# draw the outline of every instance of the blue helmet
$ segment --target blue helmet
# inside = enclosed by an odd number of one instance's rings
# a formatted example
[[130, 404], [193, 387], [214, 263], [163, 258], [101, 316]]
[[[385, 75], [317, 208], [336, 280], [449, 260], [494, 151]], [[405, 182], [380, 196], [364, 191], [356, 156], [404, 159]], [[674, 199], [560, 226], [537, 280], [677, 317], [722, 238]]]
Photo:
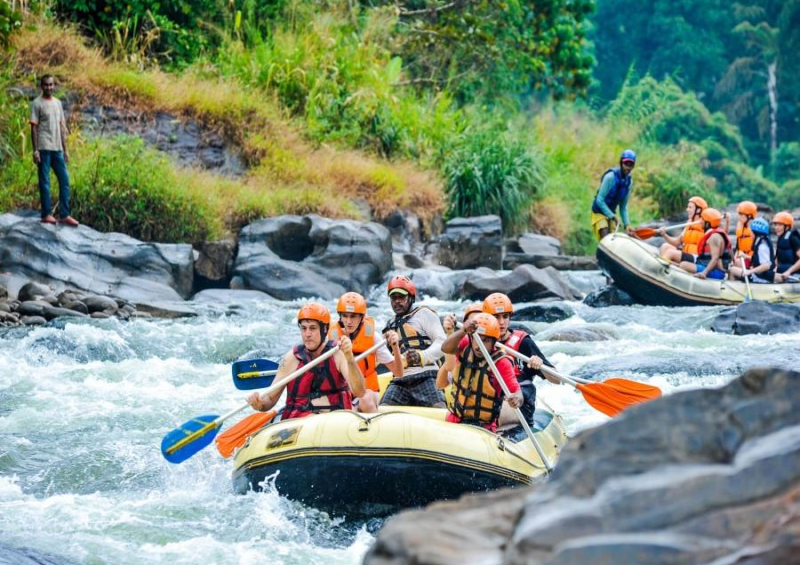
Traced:
[[769, 235], [769, 226], [768, 222], [764, 219], [759, 217], [755, 219], [750, 222], [750, 227], [753, 233], [758, 234], [765, 235]]
[[634, 151], [629, 149], [625, 149], [622, 153], [620, 158], [622, 161], [629, 160], [634, 162], [635, 164], [636, 160], [636, 155]]

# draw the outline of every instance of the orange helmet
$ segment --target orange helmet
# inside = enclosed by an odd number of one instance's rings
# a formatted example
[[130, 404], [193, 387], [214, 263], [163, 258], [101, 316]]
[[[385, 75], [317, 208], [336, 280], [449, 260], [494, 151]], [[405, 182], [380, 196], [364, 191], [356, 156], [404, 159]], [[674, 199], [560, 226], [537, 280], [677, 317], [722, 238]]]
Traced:
[[689, 199], [689, 203], [694, 203], [697, 208], [702, 211], [708, 208], [708, 204], [705, 199], [699, 196], [694, 196]]
[[411, 279], [403, 275], [394, 276], [389, 282], [387, 291], [390, 296], [394, 293], [409, 294], [413, 297], [416, 297], [416, 288]]
[[298, 323], [304, 320], [313, 320], [318, 322], [321, 324], [326, 326], [330, 324], [331, 318], [329, 311], [324, 305], [316, 302], [309, 302], [301, 307], [298, 313], [297, 319]]
[[713, 228], [718, 228], [721, 222], [722, 218], [722, 214], [717, 210], [713, 208], [707, 208], [701, 213], [701, 218]]
[[361, 294], [354, 292], [347, 292], [341, 296], [337, 304], [337, 313], [350, 313], [366, 315], [367, 311], [367, 304], [365, 299]]
[[478, 328], [477, 328], [476, 333], [497, 339], [500, 339], [500, 329], [498, 321], [493, 315], [483, 312], [476, 315], [474, 319], [477, 323]]
[[478, 313], [483, 312], [483, 303], [474, 303], [467, 306], [465, 310], [463, 315], [462, 322], [465, 322], [469, 316], [473, 313]]
[[794, 218], [790, 213], [785, 211], [781, 211], [774, 216], [771, 223], [776, 223], [785, 225], [788, 229], [792, 229], [794, 224]]
[[493, 293], [486, 298], [483, 303], [483, 312], [494, 315], [504, 313], [513, 314], [513, 306], [508, 296], [502, 293]]
[[757, 214], [757, 208], [756, 204], [750, 201], [743, 201], [738, 204], [737, 208], [737, 212], [741, 214], [748, 215], [754, 218]]

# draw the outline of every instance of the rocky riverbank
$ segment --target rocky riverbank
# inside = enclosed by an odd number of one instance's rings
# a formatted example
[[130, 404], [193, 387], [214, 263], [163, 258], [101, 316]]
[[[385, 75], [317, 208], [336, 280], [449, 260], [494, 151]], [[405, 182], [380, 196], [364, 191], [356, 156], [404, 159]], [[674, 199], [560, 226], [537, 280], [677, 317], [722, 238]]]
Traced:
[[784, 565], [797, 562], [800, 542], [800, 373], [770, 369], [752, 369], [723, 388], [682, 392], [631, 409], [602, 426], [583, 431], [569, 442], [550, 481], [524, 490], [509, 490], [467, 497], [456, 502], [435, 504], [425, 510], [403, 513], [386, 524], [365, 559], [365, 565], [465, 565], [606, 564], [671, 565], [709, 563], [719, 564]]

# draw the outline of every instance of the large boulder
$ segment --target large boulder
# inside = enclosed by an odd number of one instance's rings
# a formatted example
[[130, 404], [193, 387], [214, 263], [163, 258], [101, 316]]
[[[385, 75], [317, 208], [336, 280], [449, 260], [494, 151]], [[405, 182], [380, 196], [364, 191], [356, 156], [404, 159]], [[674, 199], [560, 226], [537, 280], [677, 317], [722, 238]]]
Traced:
[[418, 291], [422, 296], [433, 297], [444, 300], [450, 300], [458, 297], [462, 286], [472, 272], [468, 270], [450, 271], [452, 270], [440, 270], [418, 269], [412, 272], [411, 277]]
[[425, 510], [405, 512], [386, 524], [365, 559], [366, 565], [441, 564], [531, 565], [544, 564], [610, 564], [685, 565], [701, 563], [779, 565], [797, 562], [800, 537], [800, 373], [768, 369], [753, 369], [723, 388], [681, 392], [629, 409], [604, 425], [581, 432], [568, 443], [549, 482], [524, 489], [503, 490], [489, 495], [473, 495], [456, 502], [434, 504]]
[[574, 315], [574, 311], [567, 306], [558, 304], [534, 304], [514, 309], [513, 317], [515, 321], [526, 321], [552, 323], [569, 318]]
[[507, 252], [504, 257], [503, 264], [504, 268], [512, 270], [520, 265], [529, 264], [539, 268], [553, 267], [557, 270], [598, 270], [598, 264], [596, 258], [592, 256], [530, 255], [525, 253], [511, 252]]
[[635, 304], [634, 299], [626, 292], [613, 285], [607, 285], [599, 289], [592, 292], [584, 298], [583, 303], [589, 306], [597, 308], [599, 307], [620, 306], [630, 306]]
[[530, 255], [553, 256], [561, 255], [561, 243], [557, 238], [545, 235], [532, 233], [522, 233], [516, 241], [507, 243], [507, 251], [518, 252]]
[[216, 287], [227, 287], [230, 272], [232, 268], [237, 244], [232, 240], [221, 240], [223, 241], [201, 242], [197, 247], [194, 266], [196, 286], [201, 288]]
[[487, 267], [493, 269], [501, 269], [503, 248], [502, 225], [499, 216], [488, 215], [468, 218], [455, 218], [447, 222], [444, 230], [437, 238], [438, 245], [437, 260], [441, 265], [454, 269], [467, 269], [481, 267]]
[[501, 292], [509, 296], [512, 302], [528, 302], [545, 299], [573, 300], [579, 298], [580, 294], [566, 282], [556, 270], [551, 268], [539, 269], [530, 265], [521, 265], [509, 274], [500, 275], [488, 269], [478, 269], [469, 274], [462, 287], [461, 294], [465, 299], [482, 300], [489, 294], [496, 292]]
[[800, 332], [800, 305], [785, 303], [768, 303], [759, 301], [745, 302], [738, 306], [724, 309], [715, 319], [711, 329], [717, 332], [737, 335], [766, 334], [795, 333]]
[[193, 282], [193, 260], [191, 244], [177, 244], [145, 243], [120, 233], [102, 233], [83, 225], [76, 228], [43, 224], [38, 221], [38, 216], [26, 217], [13, 214], [5, 214], [0, 217], [0, 269], [61, 289], [66, 287], [84, 290], [94, 294], [117, 296], [134, 303], [153, 300], [183, 300], [191, 294]]
[[333, 299], [350, 290], [366, 293], [371, 285], [378, 284], [392, 267], [392, 252], [390, 232], [384, 227], [374, 222], [366, 223], [349, 220], [334, 220], [315, 215], [300, 216], [288, 215], [255, 221], [241, 230], [239, 237], [239, 249], [234, 267], [232, 288], [261, 291], [282, 300], [291, 300], [310, 296]]

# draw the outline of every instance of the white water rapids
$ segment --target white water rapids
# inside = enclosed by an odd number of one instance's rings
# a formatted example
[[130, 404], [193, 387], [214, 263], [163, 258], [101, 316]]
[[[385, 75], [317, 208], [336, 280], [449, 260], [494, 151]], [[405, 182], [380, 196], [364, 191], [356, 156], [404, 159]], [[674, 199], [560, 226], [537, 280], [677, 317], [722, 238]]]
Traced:
[[[160, 440], [166, 432], [195, 415], [223, 413], [243, 403], [244, 394], [231, 383], [230, 362], [249, 353], [277, 358], [298, 340], [294, 317], [300, 302], [274, 302], [202, 305], [200, 317], [180, 320], [59, 320], [42, 328], [0, 329], [0, 564], [3, 545], [27, 548], [55, 556], [55, 563], [122, 564], [353, 564], [361, 561], [378, 523], [358, 524], [330, 517], [268, 492], [233, 495], [230, 483], [231, 463], [222, 459], [212, 445], [180, 465], [168, 464], [160, 454]], [[592, 378], [619, 376], [658, 385], [667, 394], [683, 389], [720, 386], [753, 365], [800, 366], [800, 334], [743, 337], [715, 334], [708, 329], [719, 308], [614, 307], [598, 310], [570, 302], [577, 315], [556, 324], [529, 323], [541, 348], [562, 372]], [[539, 395], [564, 417], [571, 433], [607, 420], [571, 389], [538, 381]], [[554, 332], [575, 328], [594, 330], [607, 336], [608, 340], [576, 343], [546, 340]], [[389, 313], [388, 301], [377, 292], [370, 312], [382, 325]], [[429, 301], [440, 313], [463, 310], [465, 303]]]

